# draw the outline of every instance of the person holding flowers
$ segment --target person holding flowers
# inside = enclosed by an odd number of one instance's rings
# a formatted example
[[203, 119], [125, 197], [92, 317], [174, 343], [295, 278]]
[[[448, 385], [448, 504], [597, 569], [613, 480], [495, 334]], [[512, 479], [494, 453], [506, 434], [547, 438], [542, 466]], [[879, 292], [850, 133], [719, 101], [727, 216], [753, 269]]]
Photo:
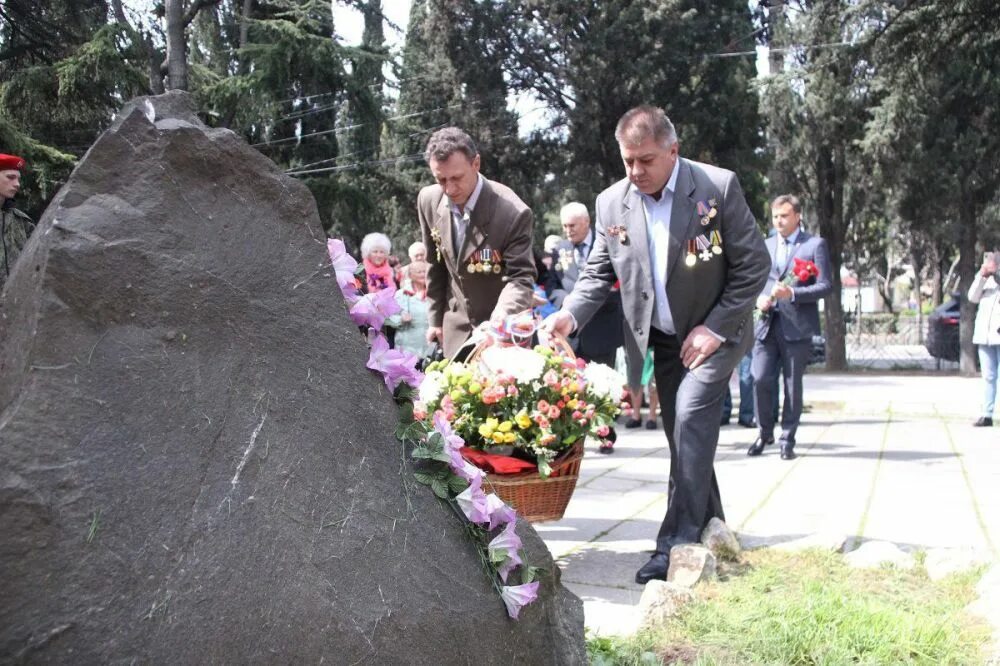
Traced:
[[809, 358], [812, 337], [821, 333], [817, 301], [832, 291], [831, 266], [826, 242], [820, 237], [811, 235], [801, 228], [801, 203], [796, 196], [788, 194], [776, 197], [771, 204], [772, 222], [776, 232], [765, 241], [771, 260], [771, 268], [767, 283], [757, 300], [757, 308], [762, 313], [756, 324], [751, 370], [754, 380], [754, 397], [760, 435], [748, 449], [747, 456], [759, 456], [767, 445], [774, 443], [774, 415], [776, 395], [774, 377], [779, 366], [783, 377], [785, 396], [781, 417], [780, 455], [783, 460], [794, 460], [795, 437], [803, 406], [803, 374]]

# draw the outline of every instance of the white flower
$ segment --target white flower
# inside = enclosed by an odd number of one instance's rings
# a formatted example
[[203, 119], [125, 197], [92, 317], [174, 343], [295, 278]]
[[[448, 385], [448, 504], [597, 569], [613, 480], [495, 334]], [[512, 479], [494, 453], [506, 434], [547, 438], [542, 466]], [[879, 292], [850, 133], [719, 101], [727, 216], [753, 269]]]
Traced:
[[612, 368], [606, 365], [598, 363], [588, 363], [583, 372], [587, 385], [587, 389], [590, 394], [603, 398], [618, 400], [627, 381], [622, 375]]
[[489, 372], [496, 373], [502, 372], [515, 378], [518, 384], [526, 384], [539, 379], [542, 375], [545, 365], [545, 358], [535, 351], [515, 346], [502, 347], [494, 344], [482, 352], [481, 363]]
[[426, 405], [430, 405], [436, 403], [447, 384], [446, 379], [443, 373], [439, 371], [433, 371], [425, 374], [424, 378], [420, 385], [418, 390], [419, 400]]

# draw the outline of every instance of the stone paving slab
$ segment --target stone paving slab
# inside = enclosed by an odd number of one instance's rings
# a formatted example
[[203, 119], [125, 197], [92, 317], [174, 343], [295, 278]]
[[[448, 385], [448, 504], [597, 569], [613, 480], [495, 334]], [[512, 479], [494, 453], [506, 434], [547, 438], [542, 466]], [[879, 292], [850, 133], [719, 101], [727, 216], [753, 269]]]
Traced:
[[[853, 537], [852, 542], [887, 539], [910, 551], [939, 547], [971, 548], [996, 561], [1000, 539], [1000, 428], [972, 429], [983, 387], [979, 378], [915, 375], [840, 375], [819, 373], [806, 375], [806, 412], [798, 434], [797, 461], [781, 461], [774, 446], [758, 458], [748, 458], [744, 452], [756, 435], [755, 430], [732, 425], [722, 428], [715, 464], [728, 521], [746, 547], [787, 542], [821, 533], [839, 533]], [[646, 561], [665, 510], [669, 456], [663, 432], [620, 428], [616, 453], [605, 457], [588, 446], [576, 491], [563, 520], [536, 526], [563, 570], [564, 582], [584, 599], [588, 627], [600, 634], [629, 634], [638, 626], [636, 609], [643, 588], [634, 583], [634, 571]]]

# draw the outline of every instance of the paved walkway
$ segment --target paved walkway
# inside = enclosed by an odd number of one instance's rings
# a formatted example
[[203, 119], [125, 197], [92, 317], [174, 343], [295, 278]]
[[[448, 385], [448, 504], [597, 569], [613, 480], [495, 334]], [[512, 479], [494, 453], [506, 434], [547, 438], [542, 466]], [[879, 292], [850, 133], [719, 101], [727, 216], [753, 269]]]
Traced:
[[[798, 433], [797, 460], [782, 462], [773, 446], [757, 459], [744, 455], [755, 431], [733, 425], [722, 428], [716, 464], [728, 524], [738, 532], [745, 546], [778, 543], [817, 533], [839, 533], [857, 540], [889, 540], [905, 548], [958, 547], [973, 549], [1000, 560], [1000, 428], [971, 428], [981, 403], [981, 379], [933, 376], [808, 374], [805, 379], [806, 412]], [[621, 430], [615, 455], [602, 456], [588, 449], [582, 465], [580, 481], [563, 520], [535, 525], [562, 568], [564, 583], [584, 600], [588, 627], [600, 633], [630, 633], [637, 626], [635, 609], [643, 589], [633, 581], [634, 571], [645, 562], [666, 507], [665, 493], [669, 459], [662, 431]]]

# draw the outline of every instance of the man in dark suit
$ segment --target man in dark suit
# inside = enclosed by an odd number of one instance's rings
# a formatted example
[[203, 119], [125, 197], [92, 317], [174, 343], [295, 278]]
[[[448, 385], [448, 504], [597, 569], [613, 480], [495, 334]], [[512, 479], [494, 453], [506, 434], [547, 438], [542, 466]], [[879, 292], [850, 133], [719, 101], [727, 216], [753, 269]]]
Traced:
[[536, 271], [532, 248], [533, 217], [531, 209], [508, 187], [480, 176], [480, 155], [472, 139], [460, 129], [451, 127], [439, 130], [431, 136], [426, 149], [426, 158], [436, 183], [421, 189], [417, 201], [417, 211], [428, 262], [427, 287], [429, 325], [427, 333], [428, 342], [439, 341], [446, 356], [453, 356], [469, 338], [473, 329], [484, 322], [501, 320], [506, 316], [532, 308]]
[[[756, 301], [762, 315], [756, 324], [752, 366], [756, 412], [760, 428], [759, 436], [746, 452], [750, 456], [761, 455], [765, 446], [774, 442], [775, 383], [771, 380], [780, 365], [785, 395], [781, 418], [780, 456], [785, 460], [794, 460], [795, 437], [802, 410], [803, 374], [809, 359], [812, 337], [820, 332], [819, 315], [817, 301], [831, 291], [831, 267], [827, 245], [821, 237], [810, 235], [801, 228], [801, 204], [796, 196], [782, 194], [772, 202], [772, 222], [776, 232], [765, 241], [771, 260], [771, 270], [765, 288]], [[802, 283], [790, 277], [795, 259], [811, 261], [816, 265], [819, 274]]]
[[[561, 207], [560, 216], [566, 240], [561, 241], [552, 251], [552, 267], [549, 271], [545, 286], [547, 296], [557, 308], [562, 307], [565, 298], [573, 289], [594, 247], [595, 234], [592, 228], [589, 211], [583, 203], [573, 202]], [[617, 289], [612, 289], [607, 299], [586, 325], [572, 334], [569, 339], [577, 355], [589, 362], [594, 361], [614, 368], [617, 350], [623, 342], [621, 295]]]
[[636, 574], [636, 583], [666, 578], [672, 546], [699, 541], [703, 530], [712, 517], [724, 517], [713, 465], [719, 436], [721, 407], [729, 376], [752, 342], [752, 304], [765, 283], [768, 269], [767, 252], [734, 172], [679, 157], [676, 131], [662, 109], [643, 105], [625, 113], [615, 131], [627, 177], [599, 194], [596, 204], [596, 240], [585, 269], [560, 311], [550, 316], [545, 326], [565, 334], [587, 324], [602, 305], [616, 279], [620, 279], [622, 303], [630, 338], [644, 355], [648, 346], [654, 350], [654, 371], [671, 460], [667, 511], [660, 526], [652, 558]]

